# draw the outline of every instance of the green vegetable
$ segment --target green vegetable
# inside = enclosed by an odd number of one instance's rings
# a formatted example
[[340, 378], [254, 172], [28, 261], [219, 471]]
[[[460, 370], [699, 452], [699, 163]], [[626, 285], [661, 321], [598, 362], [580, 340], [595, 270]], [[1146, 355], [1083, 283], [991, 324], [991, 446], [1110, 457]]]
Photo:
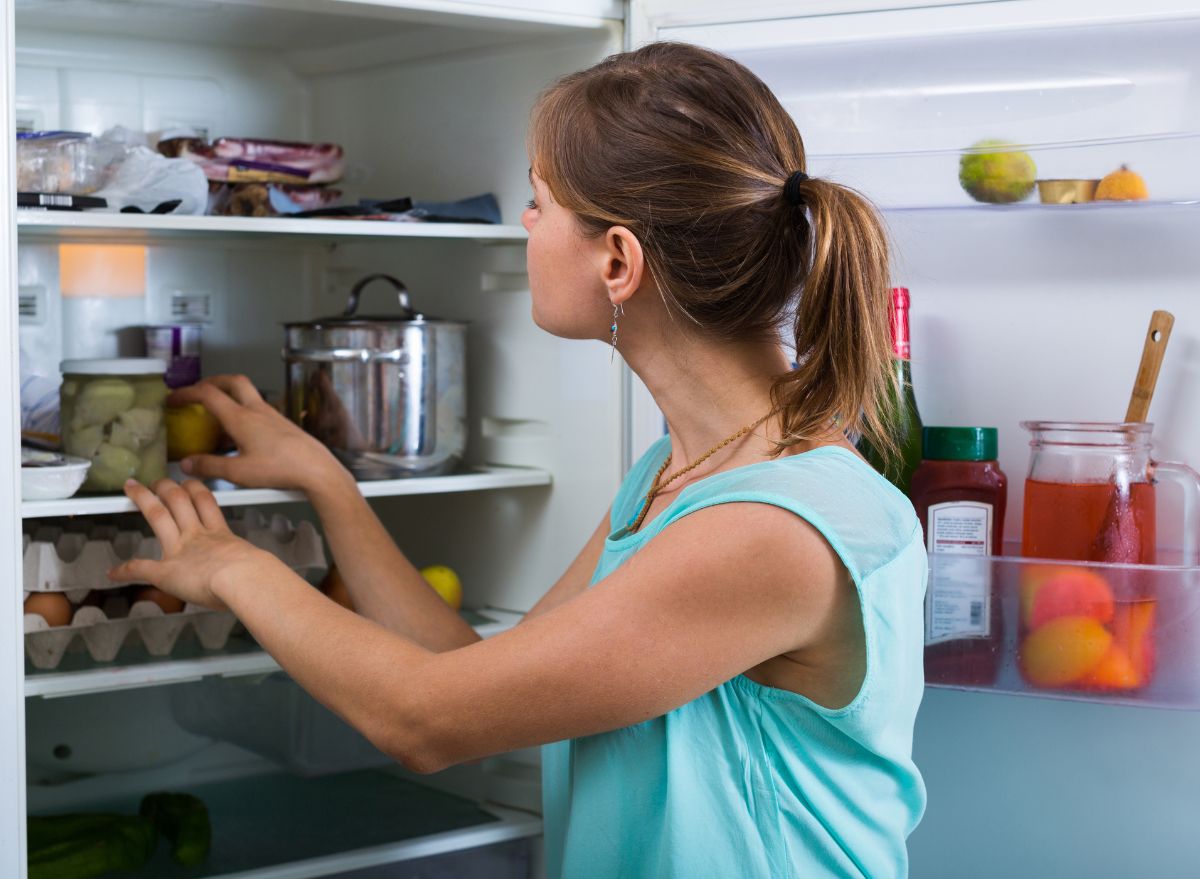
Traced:
[[66, 815], [30, 820], [28, 868], [29, 879], [89, 879], [113, 870], [135, 870], [144, 866], [152, 857], [158, 838], [153, 822], [141, 816], [95, 815]]
[[112, 824], [123, 816], [106, 813], [84, 813], [52, 816], [29, 816], [27, 823], [27, 844], [30, 852]]
[[208, 855], [211, 845], [211, 826], [207, 809], [201, 800], [189, 794], [173, 793], [153, 793], [144, 797], [140, 805], [140, 814], [150, 820], [172, 845], [172, 856], [176, 863], [186, 866], [192, 866], [202, 863]]

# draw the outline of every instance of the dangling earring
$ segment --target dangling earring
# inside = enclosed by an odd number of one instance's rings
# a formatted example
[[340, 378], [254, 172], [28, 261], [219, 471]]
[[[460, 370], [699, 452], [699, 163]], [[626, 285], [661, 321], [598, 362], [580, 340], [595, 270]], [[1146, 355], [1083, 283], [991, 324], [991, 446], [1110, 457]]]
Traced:
[[623, 304], [619, 305], [614, 305], [614, 312], [612, 324], [610, 328], [611, 332], [611, 341], [610, 364], [615, 356], [618, 326], [617, 321], [618, 315], [624, 317]]

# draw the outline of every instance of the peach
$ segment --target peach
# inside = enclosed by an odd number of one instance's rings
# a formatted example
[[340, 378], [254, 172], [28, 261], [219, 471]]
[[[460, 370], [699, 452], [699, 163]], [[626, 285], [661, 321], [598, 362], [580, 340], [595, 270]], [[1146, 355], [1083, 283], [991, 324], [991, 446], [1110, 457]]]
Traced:
[[1108, 652], [1113, 642], [1113, 635], [1094, 617], [1077, 615], [1057, 617], [1026, 636], [1020, 649], [1019, 660], [1022, 672], [1028, 681], [1036, 687], [1056, 688], [1079, 681], [1095, 669]]
[[1029, 628], [1036, 629], [1056, 618], [1074, 616], [1084, 616], [1093, 618], [1104, 625], [1112, 622], [1114, 610], [1114, 598], [1112, 589], [1104, 578], [1095, 572], [1080, 567], [1063, 570], [1042, 582], [1033, 597], [1026, 621]]

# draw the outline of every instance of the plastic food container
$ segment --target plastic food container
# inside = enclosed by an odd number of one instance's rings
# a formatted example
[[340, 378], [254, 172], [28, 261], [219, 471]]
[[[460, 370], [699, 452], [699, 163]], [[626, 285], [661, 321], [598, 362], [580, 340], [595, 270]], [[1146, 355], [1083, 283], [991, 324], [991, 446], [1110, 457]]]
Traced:
[[61, 427], [64, 452], [91, 461], [92, 465], [81, 490], [87, 492], [119, 492], [127, 479], [134, 478], [147, 485], [167, 476], [167, 457], [164, 401], [168, 392], [164, 379], [166, 365], [162, 360], [142, 358], [63, 361], [61, 368], [64, 376], [61, 391]]

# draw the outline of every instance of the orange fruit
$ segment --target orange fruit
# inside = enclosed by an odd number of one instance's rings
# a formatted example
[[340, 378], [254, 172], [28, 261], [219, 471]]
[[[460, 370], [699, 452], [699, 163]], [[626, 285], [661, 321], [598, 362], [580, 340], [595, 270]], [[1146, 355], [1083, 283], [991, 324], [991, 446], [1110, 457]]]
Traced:
[[1137, 173], [1129, 169], [1127, 165], [1123, 165], [1116, 171], [1112, 172], [1101, 179], [1095, 194], [1095, 200], [1113, 200], [1118, 201], [1145, 200], [1149, 198], [1148, 191], [1144, 179]]
[[1114, 690], [1130, 690], [1141, 686], [1144, 682], [1138, 673], [1127, 652], [1115, 643], [1104, 656], [1096, 667], [1079, 682], [1079, 686], [1083, 689], [1103, 691]]

